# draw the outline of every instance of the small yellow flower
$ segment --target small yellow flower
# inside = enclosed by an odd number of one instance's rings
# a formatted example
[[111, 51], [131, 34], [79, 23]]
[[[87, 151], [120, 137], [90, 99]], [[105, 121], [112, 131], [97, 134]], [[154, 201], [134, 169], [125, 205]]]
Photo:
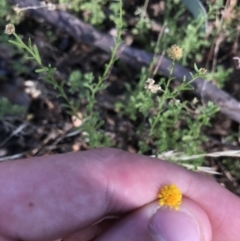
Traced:
[[15, 33], [15, 26], [12, 24], [7, 24], [5, 28], [5, 33], [9, 35], [11, 35], [11, 34]]
[[182, 194], [178, 187], [176, 185], [172, 184], [170, 185], [165, 185], [160, 191], [158, 195], [159, 201], [159, 205], [162, 206], [166, 206], [172, 209], [178, 210], [180, 205], [181, 205], [182, 201]]
[[182, 58], [183, 54], [182, 48], [176, 45], [172, 45], [167, 51], [168, 57], [172, 59], [173, 60], [178, 60]]

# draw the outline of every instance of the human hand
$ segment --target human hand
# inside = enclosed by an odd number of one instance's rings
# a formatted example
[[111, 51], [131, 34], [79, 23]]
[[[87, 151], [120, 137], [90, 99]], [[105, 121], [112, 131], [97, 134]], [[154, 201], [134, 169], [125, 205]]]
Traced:
[[[0, 241], [48, 241], [64, 237], [64, 241], [88, 241], [95, 237], [94, 241], [130, 241], [134, 240], [143, 241], [161, 240], [174, 241], [182, 240], [189, 241], [240, 241], [240, 199], [210, 179], [200, 174], [188, 171], [174, 164], [156, 159], [112, 149], [99, 149], [83, 152], [39, 157], [16, 161], [5, 162], [0, 164]], [[176, 184], [183, 193], [183, 202], [178, 211], [163, 207], [159, 208], [156, 198], [160, 188], [167, 184]], [[109, 215], [118, 215], [120, 219], [109, 219], [99, 223], [98, 221]]]

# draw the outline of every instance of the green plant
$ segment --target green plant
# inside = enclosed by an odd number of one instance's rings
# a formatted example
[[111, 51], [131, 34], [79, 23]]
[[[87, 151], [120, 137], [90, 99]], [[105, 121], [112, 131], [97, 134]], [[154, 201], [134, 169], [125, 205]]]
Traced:
[[2, 18], [6, 16], [9, 12], [9, 9], [7, 3], [5, 1], [1, 1], [0, 4], [0, 17]]
[[[19, 12], [17, 15], [15, 11], [17, 7], [12, 8], [7, 2], [8, 1], [0, 1], [0, 15], [1, 19], [11, 19], [11, 22], [14, 24], [19, 24], [23, 19], [23, 14]], [[3, 20], [0, 24], [3, 28], [4, 26], [4, 22]]]
[[216, 71], [206, 74], [206, 78], [210, 80], [213, 80], [219, 88], [223, 88], [225, 83], [229, 78], [229, 77], [233, 71], [233, 69], [232, 68], [226, 69], [221, 66], [217, 66]]
[[[65, 102], [63, 106], [71, 116], [78, 118], [81, 122], [80, 130], [85, 141], [92, 147], [110, 146], [110, 139], [104, 131], [104, 121], [100, 106], [95, 98], [107, 87], [107, 78], [116, 59], [116, 52], [121, 42], [121, 32], [125, 38], [128, 34], [144, 49], [152, 51], [156, 54], [168, 54], [173, 60], [168, 79], [157, 75], [153, 69], [155, 62], [147, 69], [143, 69], [139, 76], [131, 78], [137, 80], [133, 83], [126, 83], [126, 90], [123, 95], [125, 99], [115, 105], [114, 114], [126, 119], [135, 127], [134, 134], [134, 143], [138, 152], [157, 156], [160, 153], [172, 151], [182, 152], [186, 155], [203, 154], [205, 142], [209, 140], [205, 134], [205, 129], [211, 125], [211, 119], [219, 109], [212, 103], [205, 103], [201, 104], [189, 98], [182, 97], [182, 93], [192, 89], [190, 83], [199, 77], [211, 80], [217, 78], [220, 88], [231, 70], [224, 71], [221, 66], [208, 74], [205, 69], [198, 69], [195, 64], [204, 66], [212, 41], [221, 31], [214, 30], [211, 35], [206, 35], [202, 27], [207, 19], [199, 17], [194, 20], [178, 0], [167, 1], [159, 19], [153, 17], [148, 7], [149, 1], [146, 0], [144, 6], [137, 5], [130, 8], [135, 10], [130, 14], [124, 11], [121, 2], [76, 0], [72, 1], [62, 0], [56, 2], [67, 5], [76, 15], [81, 16], [87, 21], [98, 27], [104, 28], [105, 19], [115, 24], [117, 31], [116, 45], [113, 49], [108, 63], [105, 67], [105, 72], [100, 77], [91, 71], [86, 73], [76, 69], [71, 72], [68, 82], [57, 82], [54, 77], [55, 68], [43, 65], [36, 46], [32, 45], [31, 40], [27, 45], [18, 37], [10, 42], [27, 52], [30, 57], [39, 64], [39, 68], [35, 71], [42, 74], [45, 81], [54, 87]], [[192, 75], [192, 79], [189, 83], [183, 79], [181, 85], [175, 85], [172, 73], [176, 61], [181, 61], [182, 64], [195, 69], [196, 73]], [[177, 43], [182, 49], [181, 58], [174, 58], [167, 52], [168, 47]], [[210, 9], [207, 20], [218, 14], [224, 3], [218, 2], [218, 7]], [[153, 34], [152, 25], [157, 23], [161, 28], [158, 32]], [[201, 165], [203, 160], [201, 155], [195, 163], [196, 166]], [[231, 25], [227, 23], [226, 28], [228, 34]]]
[[[171, 75], [174, 67], [174, 61], [170, 72], [169, 79], [161, 78], [158, 84], [155, 84], [154, 80], [148, 78], [147, 69], [142, 69], [141, 78], [137, 86], [133, 88], [127, 83], [126, 87], [129, 93], [124, 102], [116, 104], [116, 109], [120, 115], [128, 116], [137, 123], [137, 127], [136, 135], [138, 140], [139, 152], [144, 153], [151, 151], [157, 154], [171, 150], [180, 151], [190, 155], [200, 153], [202, 152], [201, 146], [204, 141], [206, 141], [206, 137], [202, 135], [203, 128], [210, 125], [210, 120], [219, 109], [214, 104], [209, 102], [204, 106], [198, 106], [193, 102], [190, 107], [188, 101], [181, 101], [178, 97], [181, 92], [191, 89], [190, 82], [204, 74], [203, 69], [197, 69], [197, 74], [192, 76], [192, 80], [188, 82], [185, 81], [180, 85], [171, 89], [170, 86], [173, 79]], [[198, 165], [202, 164], [203, 159], [199, 158], [195, 165]]]
[[89, 1], [83, 0], [74, 0], [70, 2], [68, 1], [70, 0], [60, 0], [59, 3], [62, 4], [66, 5], [68, 8], [68, 9], [72, 10], [76, 13], [78, 13], [81, 11], [85, 12], [84, 16], [84, 20], [94, 25], [98, 25], [98, 26], [104, 21], [105, 17], [105, 15], [102, 7], [108, 1], [93, 0]]
[[[83, 123], [80, 127], [87, 137], [90, 147], [95, 148], [93, 147], [107, 146], [111, 145], [109, 139], [101, 129], [103, 123], [100, 119], [99, 112], [95, 109], [97, 104], [96, 99], [96, 94], [101, 90], [107, 87], [105, 81], [116, 59], [116, 53], [121, 43], [121, 33], [123, 24], [122, 17], [123, 14], [122, 9], [122, 1], [119, 1], [119, 20], [116, 25], [117, 29], [117, 36], [114, 48], [112, 50], [109, 62], [105, 66], [104, 74], [95, 81], [94, 76], [90, 73], [86, 74], [82, 76], [80, 72], [73, 72], [70, 78], [70, 85], [71, 83], [70, 92], [75, 93], [80, 90], [81, 86], [85, 88], [84, 94], [84, 98], [86, 98], [87, 102], [86, 110], [84, 114], [83, 119], [79, 116], [78, 112], [80, 101], [77, 103], [73, 103], [69, 98], [64, 88], [65, 82], [58, 83], [54, 77], [54, 73], [56, 68], [49, 66], [51, 65], [46, 66], [43, 64], [37, 46], [31, 42], [31, 39], [28, 40], [28, 44], [25, 44], [19, 36], [15, 33], [15, 29], [14, 25], [10, 24], [7, 25], [5, 31], [8, 34], [13, 34], [16, 40], [9, 40], [9, 42], [21, 49], [27, 52], [29, 56], [28, 58], [37, 62], [39, 68], [35, 70], [37, 74], [42, 72], [44, 81], [53, 86], [59, 93], [58, 97], [64, 98], [65, 102], [63, 105], [66, 109], [69, 114], [79, 119]], [[81, 85], [82, 81], [80, 80], [85, 80], [84, 81], [83, 85]]]
[[9, 99], [4, 98], [0, 98], [0, 118], [4, 118], [2, 117], [10, 115], [11, 116], [18, 115], [18, 116], [20, 115], [26, 111], [26, 110], [27, 109], [22, 106], [12, 104], [7, 100]]

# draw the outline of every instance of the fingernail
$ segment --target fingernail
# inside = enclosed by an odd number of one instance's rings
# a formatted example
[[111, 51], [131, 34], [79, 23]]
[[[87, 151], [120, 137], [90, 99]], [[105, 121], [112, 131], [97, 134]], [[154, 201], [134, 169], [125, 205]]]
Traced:
[[149, 225], [149, 230], [154, 241], [200, 241], [200, 236], [199, 227], [196, 220], [189, 214], [183, 211], [179, 211], [173, 210], [166, 208], [159, 208], [157, 212], [153, 216], [150, 220]]

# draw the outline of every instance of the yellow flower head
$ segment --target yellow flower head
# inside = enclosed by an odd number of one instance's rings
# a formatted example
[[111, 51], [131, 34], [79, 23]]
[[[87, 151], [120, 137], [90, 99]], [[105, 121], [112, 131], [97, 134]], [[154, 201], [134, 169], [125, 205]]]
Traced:
[[172, 184], [170, 185], [165, 185], [160, 191], [158, 195], [159, 201], [159, 205], [162, 206], [167, 206], [172, 209], [178, 210], [180, 205], [181, 205], [182, 201], [182, 194], [178, 187], [176, 185]]
[[172, 59], [173, 60], [178, 60], [182, 58], [183, 54], [182, 48], [176, 45], [172, 45], [167, 51], [168, 57]]

